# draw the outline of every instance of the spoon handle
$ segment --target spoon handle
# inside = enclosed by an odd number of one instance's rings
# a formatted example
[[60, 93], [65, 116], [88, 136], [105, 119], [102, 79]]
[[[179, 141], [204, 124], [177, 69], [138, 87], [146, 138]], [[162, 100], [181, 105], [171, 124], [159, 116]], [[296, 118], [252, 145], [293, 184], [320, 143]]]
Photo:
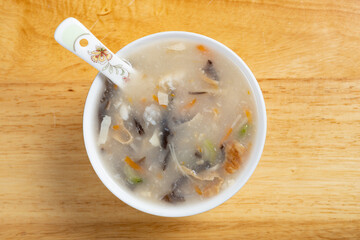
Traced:
[[125, 84], [130, 74], [134, 72], [134, 70], [129, 62], [117, 56], [107, 48], [82, 24], [75, 18], [70, 17], [64, 20], [57, 28], [54, 35], [55, 39], [58, 43], [84, 60], [102, 73], [117, 85], [122, 88]]

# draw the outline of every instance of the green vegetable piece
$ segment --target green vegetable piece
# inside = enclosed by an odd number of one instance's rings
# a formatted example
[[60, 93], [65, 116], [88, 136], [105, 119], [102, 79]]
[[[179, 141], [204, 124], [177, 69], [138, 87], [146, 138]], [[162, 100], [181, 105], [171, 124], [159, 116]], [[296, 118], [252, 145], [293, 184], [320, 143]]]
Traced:
[[239, 132], [239, 136], [242, 137], [243, 137], [247, 134], [249, 127], [248, 123], [247, 123], [241, 127]]
[[143, 182], [142, 178], [138, 177], [134, 177], [129, 179], [132, 184], [135, 184]]
[[214, 144], [209, 140], [205, 140], [203, 145], [204, 155], [205, 158], [210, 161], [211, 165], [214, 165], [215, 163], [216, 158], [217, 154], [216, 148]]
[[126, 165], [128, 164], [124, 165], [124, 173], [128, 182], [131, 184], [137, 184], [143, 182], [143, 179], [139, 176], [137, 172], [128, 165]]

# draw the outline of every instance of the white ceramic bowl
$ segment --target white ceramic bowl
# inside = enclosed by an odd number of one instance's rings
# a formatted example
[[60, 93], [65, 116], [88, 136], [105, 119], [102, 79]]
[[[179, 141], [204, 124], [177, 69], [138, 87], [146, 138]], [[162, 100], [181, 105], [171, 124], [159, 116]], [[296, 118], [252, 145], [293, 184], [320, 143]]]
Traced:
[[178, 39], [180, 38], [193, 40], [207, 46], [211, 49], [224, 54], [228, 58], [237, 65], [249, 83], [252, 92], [255, 100], [257, 119], [256, 133], [248, 160], [237, 178], [235, 183], [214, 197], [197, 203], [173, 205], [163, 204], [159, 204], [145, 200], [135, 196], [125, 187], [116, 183], [105, 167], [101, 159], [101, 154], [97, 144], [98, 132], [98, 108], [99, 102], [105, 87], [103, 75], [98, 74], [92, 84], [86, 100], [83, 118], [83, 132], [86, 150], [92, 165], [95, 171], [101, 180], [110, 191], [125, 203], [141, 211], [158, 216], [175, 217], [189, 216], [207, 211], [221, 204], [237, 193], [250, 177], [254, 171], [260, 159], [264, 146], [266, 135], [266, 125], [267, 125], [265, 105], [261, 90], [254, 76], [242, 59], [226, 46], [212, 39], [202, 35], [186, 32], [162, 32], [146, 36], [135, 41], [127, 45], [116, 54], [120, 56], [130, 50], [154, 40], [174, 38]]

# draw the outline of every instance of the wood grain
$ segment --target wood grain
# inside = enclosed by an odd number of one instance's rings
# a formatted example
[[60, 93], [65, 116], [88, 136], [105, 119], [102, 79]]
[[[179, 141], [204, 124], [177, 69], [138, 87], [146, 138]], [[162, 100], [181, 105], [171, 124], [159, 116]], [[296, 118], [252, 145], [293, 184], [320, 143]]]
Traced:
[[[256, 239], [360, 239], [360, 42], [360, 5], [358, 0], [339, 1], [335, 0], [303, 0], [173, 1], [149, 0], [108, 1], [2, 0], [0, 4], [0, 43], [4, 53], [0, 61], [0, 106], [0, 239]], [[201, 33], [224, 43], [242, 57], [255, 74], [264, 93], [268, 116], [268, 132], [264, 152], [258, 167], [248, 183], [230, 200], [211, 211], [191, 217], [172, 219], [153, 216], [138, 211], [124, 204], [109, 192], [97, 177], [88, 160], [82, 138], [82, 112], [86, 96], [96, 71], [57, 44], [53, 38], [54, 29], [65, 18], [71, 16], [77, 18], [87, 26], [114, 51], [140, 37], [160, 31], [179, 30]]]

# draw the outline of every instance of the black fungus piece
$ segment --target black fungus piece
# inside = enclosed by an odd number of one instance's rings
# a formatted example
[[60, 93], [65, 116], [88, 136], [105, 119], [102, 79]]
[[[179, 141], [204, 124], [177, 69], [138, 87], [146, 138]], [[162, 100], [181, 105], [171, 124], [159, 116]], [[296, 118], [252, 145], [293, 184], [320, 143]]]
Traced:
[[103, 94], [100, 100], [100, 103], [103, 103], [108, 101], [114, 94], [114, 85], [107, 77], [105, 80], [105, 89]]
[[166, 149], [168, 144], [168, 139], [171, 134], [170, 128], [169, 128], [167, 119], [164, 119], [161, 123], [161, 129], [160, 136], [161, 136], [160, 140], [160, 144], [162, 149]]
[[216, 70], [214, 66], [212, 61], [210, 60], [208, 60], [204, 68], [203, 69], [204, 73], [210, 78], [216, 81], [219, 81], [219, 78]]
[[137, 161], [135, 161], [139, 164], [142, 164], [146, 159], [145, 155], [144, 157], [143, 157]]
[[171, 89], [169, 96], [169, 100], [168, 107], [171, 107], [173, 103], [175, 96], [174, 90], [173, 92]]
[[186, 118], [180, 119], [182, 118], [177, 118], [173, 117], [172, 120], [173, 123], [177, 125], [179, 125], [187, 122], [191, 120], [193, 118]]
[[99, 125], [99, 130], [103, 118], [106, 114], [107, 112], [110, 108], [110, 99], [113, 97], [114, 93], [114, 85], [110, 80], [106, 78], [105, 83], [105, 89], [100, 100], [98, 115]]
[[221, 144], [220, 149], [222, 152], [223, 150], [224, 152], [225, 148], [224, 144]]
[[185, 198], [183, 196], [179, 195], [178, 196], [175, 192], [171, 192], [167, 194], [161, 199], [163, 200], [170, 203], [180, 202], [184, 202], [185, 200]]
[[171, 191], [162, 198], [162, 200], [172, 203], [185, 201], [184, 195], [183, 197], [180, 189], [183, 184], [185, 184], [188, 178], [186, 176], [182, 176], [173, 183], [171, 187]]
[[162, 164], [162, 170], [165, 171], [168, 165], [170, 158], [170, 151], [168, 150], [161, 164]]
[[200, 95], [205, 94], [208, 92], [204, 91], [189, 91], [188, 94], [193, 95]]
[[192, 116], [184, 116], [183, 118], [179, 118], [173, 117], [171, 119], [174, 124], [178, 125], [191, 121], [196, 115], [196, 114]]
[[181, 186], [187, 182], [188, 178], [187, 176], [182, 176], [176, 180], [172, 185], [172, 189], [173, 191], [179, 189]]
[[221, 161], [222, 163], [225, 159], [225, 145], [223, 144], [222, 143], [220, 147], [221, 153]]
[[205, 170], [210, 168], [211, 167], [211, 163], [208, 161], [204, 161], [204, 163], [200, 165], [197, 165], [193, 170], [197, 173], [199, 173]]
[[139, 121], [136, 121], [138, 120], [134, 118], [134, 121], [136, 129], [139, 135], [141, 135], [145, 134], [145, 132], [142, 126]]
[[195, 151], [194, 156], [197, 158], [201, 159], [202, 157], [202, 153], [198, 151]]

